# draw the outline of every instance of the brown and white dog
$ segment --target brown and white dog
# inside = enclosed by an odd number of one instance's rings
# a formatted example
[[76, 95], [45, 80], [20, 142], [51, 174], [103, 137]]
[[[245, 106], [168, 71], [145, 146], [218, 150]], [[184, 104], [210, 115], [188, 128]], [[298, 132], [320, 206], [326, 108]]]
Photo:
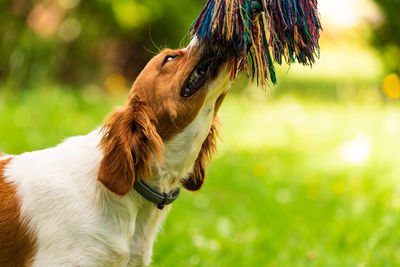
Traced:
[[201, 50], [195, 39], [187, 48], [180, 50], [165, 50], [151, 60], [138, 77], [131, 90], [126, 105], [113, 111], [103, 127], [83, 136], [71, 137], [56, 147], [17, 156], [0, 155], [0, 266], [36, 266], [40, 267], [71, 266], [144, 266], [150, 263], [153, 243], [159, 226], [170, 209], [170, 204], [161, 210], [152, 202], [146, 199], [133, 188], [134, 183], [141, 180], [161, 193], [168, 193], [182, 186], [191, 191], [199, 190], [204, 181], [206, 165], [216, 145], [216, 114], [230, 86], [229, 66], [220, 59], [203, 59]]

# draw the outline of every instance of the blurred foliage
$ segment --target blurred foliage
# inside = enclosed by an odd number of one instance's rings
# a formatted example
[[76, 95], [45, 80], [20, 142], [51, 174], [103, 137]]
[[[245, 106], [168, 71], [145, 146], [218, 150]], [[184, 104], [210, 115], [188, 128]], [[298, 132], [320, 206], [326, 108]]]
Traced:
[[93, 1], [71, 0], [51, 0], [41, 1], [19, 0], [6, 1], [2, 0], [0, 4], [0, 37], [2, 45], [0, 47], [0, 80], [7, 80], [7, 87], [16, 90], [45, 82], [52, 81], [68, 84], [81, 85], [89, 81], [96, 82], [100, 79], [114, 73], [120, 73], [131, 82], [153, 54], [158, 52], [158, 47], [152, 44], [163, 44], [173, 47], [178, 47], [180, 41], [186, 34], [191, 23], [201, 10], [204, 1], [148, 0], [105, 0]]
[[374, 0], [380, 7], [384, 16], [384, 21], [380, 24], [373, 27], [374, 28], [373, 43], [380, 51], [388, 69], [388, 71], [400, 73], [400, 21], [399, 17], [400, 7], [400, 0]]

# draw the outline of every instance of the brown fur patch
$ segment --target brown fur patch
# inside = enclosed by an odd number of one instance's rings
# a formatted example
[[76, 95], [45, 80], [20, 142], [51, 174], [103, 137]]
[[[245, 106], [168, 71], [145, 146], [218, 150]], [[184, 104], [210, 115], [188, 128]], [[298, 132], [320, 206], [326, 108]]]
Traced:
[[102, 130], [103, 136], [100, 145], [104, 153], [104, 157], [101, 163], [99, 171], [98, 180], [111, 191], [119, 195], [125, 195], [132, 189], [135, 178], [146, 177], [151, 176], [152, 156], [156, 159], [161, 159], [163, 144], [161, 139], [157, 132], [154, 124], [156, 121], [154, 115], [144, 102], [140, 100], [138, 96], [132, 96], [125, 107], [115, 110], [110, 116]]
[[[163, 141], [168, 141], [181, 132], [194, 120], [202, 107], [206, 98], [208, 85], [209, 81], [191, 97], [185, 98], [180, 95], [183, 84], [189, 75], [199, 62], [201, 58], [201, 53], [198, 49], [193, 47], [191, 51], [187, 50], [174, 50], [166, 49], [152, 59], [146, 66], [136, 80], [131, 90], [130, 97], [137, 95], [146, 102], [157, 118], [156, 128]], [[176, 55], [176, 58], [162, 66], [164, 59], [168, 55]]]
[[217, 117], [215, 117], [210, 130], [209, 134], [203, 144], [200, 152], [195, 162], [194, 167], [193, 173], [184, 181], [183, 186], [188, 190], [192, 191], [196, 191], [200, 189], [204, 183], [206, 174], [206, 170], [207, 164], [212, 160], [212, 155], [216, 152], [218, 135], [217, 128], [219, 121]]
[[16, 190], [15, 186], [5, 181], [4, 170], [7, 165], [12, 159], [9, 159], [0, 161], [0, 266], [9, 266], [18, 267], [29, 266], [32, 258], [35, 252], [36, 242], [28, 232], [28, 231], [21, 221], [20, 202], [16, 194]]

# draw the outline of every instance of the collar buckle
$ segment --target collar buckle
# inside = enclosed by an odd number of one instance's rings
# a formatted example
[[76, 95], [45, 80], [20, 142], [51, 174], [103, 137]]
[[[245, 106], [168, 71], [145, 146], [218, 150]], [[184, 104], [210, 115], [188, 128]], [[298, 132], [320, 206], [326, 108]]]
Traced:
[[160, 203], [157, 205], [157, 208], [161, 210], [163, 210], [163, 209], [165, 206], [168, 195], [164, 193], [164, 200]]

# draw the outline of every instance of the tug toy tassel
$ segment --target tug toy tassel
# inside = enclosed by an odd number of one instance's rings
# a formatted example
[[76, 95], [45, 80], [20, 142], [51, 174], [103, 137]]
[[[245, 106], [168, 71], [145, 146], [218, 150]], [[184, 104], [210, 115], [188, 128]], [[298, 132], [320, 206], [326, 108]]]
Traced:
[[315, 62], [315, 58], [319, 56], [319, 41], [321, 26], [317, 9], [317, 0], [208, 0], [200, 15], [191, 27], [190, 33], [206, 44], [208, 56], [228, 56], [232, 61], [232, 71], [231, 76], [233, 80], [239, 72], [245, 70], [252, 81], [256, 80], [258, 85], [265, 85], [269, 79], [276, 85], [276, 79], [274, 63], [282, 64], [282, 57], [289, 64], [297, 62], [310, 66]]

